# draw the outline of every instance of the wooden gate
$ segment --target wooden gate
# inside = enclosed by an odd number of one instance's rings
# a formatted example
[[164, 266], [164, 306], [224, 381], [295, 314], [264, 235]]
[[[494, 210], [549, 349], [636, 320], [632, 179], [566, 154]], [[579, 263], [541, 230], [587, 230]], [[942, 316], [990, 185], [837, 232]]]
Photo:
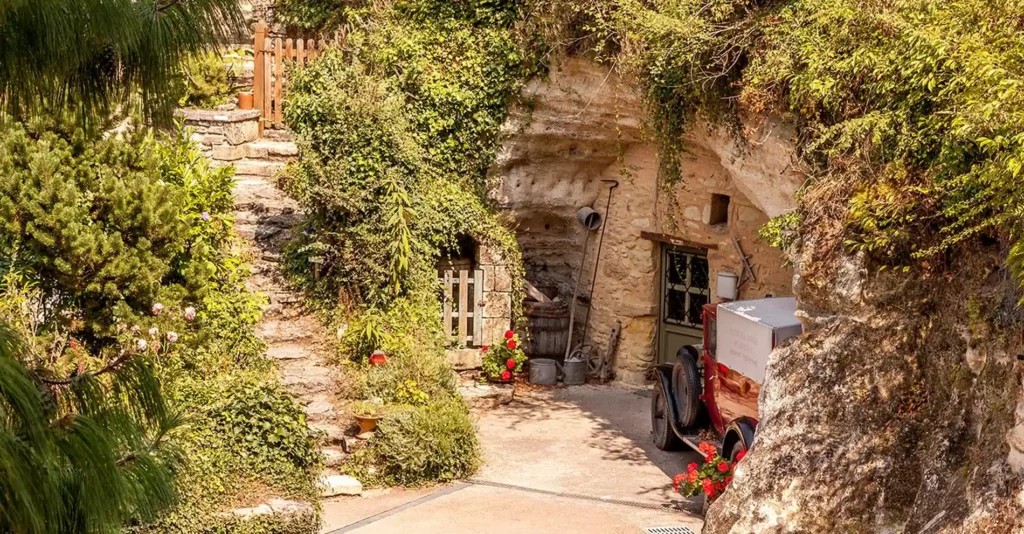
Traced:
[[260, 22], [255, 25], [254, 40], [254, 77], [253, 84], [254, 108], [261, 110], [260, 134], [264, 127], [283, 122], [282, 98], [286, 85], [286, 62], [293, 62], [298, 65], [304, 65], [320, 53], [315, 40], [271, 38], [267, 36], [268, 28], [265, 23]]
[[442, 312], [443, 332], [454, 342], [468, 347], [481, 345], [483, 320], [482, 306], [483, 302], [483, 270], [454, 269], [442, 270], [441, 277], [445, 292]]

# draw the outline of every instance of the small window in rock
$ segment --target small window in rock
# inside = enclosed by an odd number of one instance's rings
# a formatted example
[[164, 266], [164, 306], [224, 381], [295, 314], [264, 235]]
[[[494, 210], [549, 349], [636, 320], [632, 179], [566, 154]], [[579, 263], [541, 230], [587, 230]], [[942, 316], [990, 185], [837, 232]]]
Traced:
[[713, 225], [726, 224], [728, 223], [728, 218], [730, 198], [728, 195], [716, 194], [712, 194], [709, 224]]

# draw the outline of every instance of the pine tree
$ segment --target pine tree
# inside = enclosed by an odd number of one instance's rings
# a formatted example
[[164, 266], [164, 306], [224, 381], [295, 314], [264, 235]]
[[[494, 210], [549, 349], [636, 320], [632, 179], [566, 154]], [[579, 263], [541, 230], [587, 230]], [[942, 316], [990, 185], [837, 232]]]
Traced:
[[181, 188], [166, 182], [158, 168], [156, 142], [150, 134], [130, 134], [128, 139], [93, 140], [80, 133], [60, 135], [52, 129], [39, 127], [32, 131], [13, 123], [0, 136], [0, 258], [3, 263], [32, 277], [51, 310], [77, 309], [88, 326], [101, 330], [111, 327], [115, 311], [119, 309], [149, 310], [177, 253], [183, 247], [186, 228], [180, 217]]
[[20, 117], [38, 111], [51, 111], [73, 107], [84, 122], [94, 124], [106, 119], [113, 106], [133, 103], [132, 96], [140, 93], [144, 111], [150, 116], [167, 116], [175, 101], [167, 89], [182, 59], [215, 44], [225, 42], [243, 30], [242, 19], [236, 0], [3, 0], [0, 4], [0, 112]]
[[167, 442], [170, 432], [181, 423], [165, 406], [152, 371], [145, 361], [124, 353], [98, 372], [66, 378], [45, 378], [45, 373], [30, 373], [19, 359], [21, 347], [7, 328], [0, 325], [0, 532], [22, 534], [116, 533], [129, 522], [151, 520], [174, 501], [173, 470], [180, 458]]

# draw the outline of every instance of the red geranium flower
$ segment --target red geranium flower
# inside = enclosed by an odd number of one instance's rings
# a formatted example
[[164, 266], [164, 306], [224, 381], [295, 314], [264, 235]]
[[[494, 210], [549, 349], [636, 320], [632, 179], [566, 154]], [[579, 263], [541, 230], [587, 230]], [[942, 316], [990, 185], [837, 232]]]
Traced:
[[730, 484], [733, 477], [731, 476], [726, 476], [724, 481], [727, 487]]
[[514, 332], [511, 330], [509, 330], [505, 332], [504, 337], [507, 339], [512, 339], [514, 335]]
[[515, 368], [517, 364], [515, 360], [511, 358], [506, 361], [506, 365], [507, 369], [511, 371]]
[[515, 341], [516, 340], [509, 339], [506, 345], [509, 349], [515, 349], [517, 345]]
[[720, 472], [727, 472], [730, 468], [727, 462], [723, 460], [719, 462], [717, 466], [717, 470]]
[[710, 454], [709, 454], [704, 457], [705, 463], [712, 463], [714, 460], [714, 455]]
[[481, 351], [483, 352], [487, 352], [489, 350], [489, 346], [485, 345], [481, 347]]
[[736, 455], [736, 462], [737, 462], [743, 459], [746, 453], [746, 449], [742, 450]]
[[710, 497], [714, 491], [714, 487], [713, 482], [709, 479], [704, 479], [702, 482], [702, 488], [706, 494]]
[[696, 463], [692, 462], [688, 464], [687, 469], [688, 472], [692, 472], [697, 470], [698, 466]]
[[701, 442], [698, 447], [699, 451], [706, 455], [710, 455], [717, 452], [716, 447], [706, 442]]
[[687, 478], [685, 474], [680, 473], [673, 477], [673, 486], [676, 492], [677, 490], [678, 492], [680, 484]]
[[688, 473], [688, 481], [691, 483], [695, 483], [699, 477], [699, 472], [697, 471], [692, 471]]
[[511, 379], [511, 374], [508, 370], [501, 372], [501, 379], [506, 381]]
[[722, 491], [725, 489], [725, 485], [723, 482], [719, 481], [714, 484], [714, 487], [716, 491]]

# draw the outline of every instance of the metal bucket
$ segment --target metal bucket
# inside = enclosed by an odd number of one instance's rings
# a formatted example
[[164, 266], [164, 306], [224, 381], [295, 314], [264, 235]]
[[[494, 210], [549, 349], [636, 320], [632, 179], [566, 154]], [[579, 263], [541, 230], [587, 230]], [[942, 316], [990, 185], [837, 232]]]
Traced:
[[585, 384], [588, 370], [588, 363], [584, 360], [578, 361], [566, 361], [562, 366], [564, 384], [569, 385], [580, 385]]
[[542, 385], [556, 385], [558, 376], [558, 364], [554, 359], [529, 359], [529, 380], [531, 384]]

